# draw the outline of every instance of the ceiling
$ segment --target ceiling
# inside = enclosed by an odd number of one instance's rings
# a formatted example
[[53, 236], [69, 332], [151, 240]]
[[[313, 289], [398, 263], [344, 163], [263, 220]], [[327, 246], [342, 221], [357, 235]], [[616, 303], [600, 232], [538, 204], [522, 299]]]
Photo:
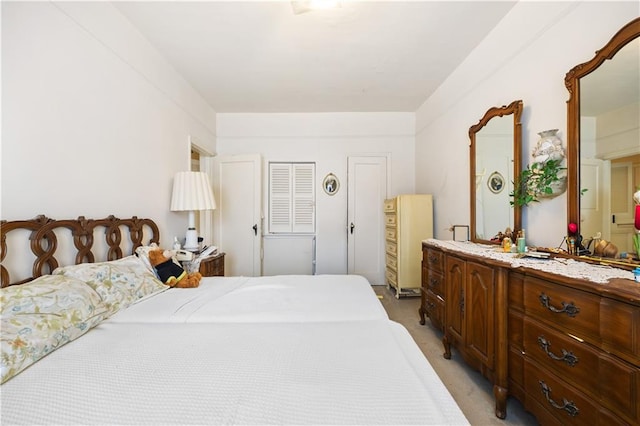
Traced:
[[343, 1], [340, 8], [295, 14], [290, 1], [208, 1], [140, 2], [115, 1], [114, 5], [206, 100], [216, 112], [334, 112], [415, 111], [468, 55], [516, 3], [509, 1]]

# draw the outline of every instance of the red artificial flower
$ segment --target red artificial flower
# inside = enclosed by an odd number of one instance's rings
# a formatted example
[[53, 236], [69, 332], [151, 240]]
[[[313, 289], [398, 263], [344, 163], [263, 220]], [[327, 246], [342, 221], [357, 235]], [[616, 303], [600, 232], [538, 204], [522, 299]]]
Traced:
[[568, 228], [569, 234], [574, 235], [572, 234], [576, 234], [578, 230], [578, 226], [574, 223], [569, 223]]
[[636, 207], [635, 212], [635, 222], [634, 224], [636, 229], [640, 231], [640, 204], [638, 204], [634, 207]]

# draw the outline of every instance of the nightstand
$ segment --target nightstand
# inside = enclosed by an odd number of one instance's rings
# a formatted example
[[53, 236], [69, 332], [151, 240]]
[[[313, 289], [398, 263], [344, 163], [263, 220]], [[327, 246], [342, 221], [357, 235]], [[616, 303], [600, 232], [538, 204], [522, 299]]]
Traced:
[[221, 276], [225, 276], [224, 267], [224, 261], [225, 253], [218, 253], [218, 254], [210, 256], [202, 260], [201, 259], [199, 271], [202, 275], [204, 277]]

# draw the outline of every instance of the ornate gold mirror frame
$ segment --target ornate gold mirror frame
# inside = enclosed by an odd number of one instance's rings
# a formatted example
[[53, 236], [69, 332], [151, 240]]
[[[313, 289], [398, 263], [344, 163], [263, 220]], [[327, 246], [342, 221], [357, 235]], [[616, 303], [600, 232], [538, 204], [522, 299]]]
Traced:
[[574, 67], [565, 75], [565, 85], [571, 95], [567, 103], [567, 192], [567, 218], [570, 223], [575, 223], [578, 227], [577, 234], [580, 234], [580, 198], [581, 194], [580, 181], [580, 120], [581, 116], [580, 105], [580, 79], [594, 71], [606, 61], [612, 59], [617, 52], [630, 42], [640, 36], [640, 18], [636, 18], [619, 30], [603, 48], [597, 51], [594, 58], [589, 61]]
[[[478, 237], [478, 213], [477, 205], [478, 201], [477, 186], [477, 162], [478, 140], [477, 136], [481, 129], [485, 128], [491, 119], [498, 117], [513, 115], [512, 151], [511, 156], [513, 164], [512, 177], [518, 176], [521, 171], [521, 142], [522, 138], [521, 125], [521, 116], [524, 103], [520, 100], [516, 100], [507, 106], [493, 107], [488, 110], [478, 123], [470, 127], [469, 131], [470, 143], [470, 228], [470, 238], [472, 242], [489, 243], [500, 243], [486, 238]], [[480, 184], [487, 186], [492, 193], [503, 192], [506, 205], [501, 207], [513, 210], [513, 224], [507, 222], [499, 231], [503, 231], [508, 227], [512, 227], [512, 231], [521, 229], [521, 208], [517, 206], [510, 207], [508, 195], [513, 189], [509, 177], [500, 175], [499, 179], [495, 179], [496, 175], [493, 170], [486, 170], [486, 177], [494, 178]]]

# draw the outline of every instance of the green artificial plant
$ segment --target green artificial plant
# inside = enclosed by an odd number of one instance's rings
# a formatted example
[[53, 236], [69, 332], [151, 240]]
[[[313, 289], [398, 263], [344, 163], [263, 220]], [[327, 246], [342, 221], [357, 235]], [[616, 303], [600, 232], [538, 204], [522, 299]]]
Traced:
[[567, 168], [561, 166], [562, 160], [549, 160], [544, 162], [536, 162], [529, 165], [517, 176], [514, 185], [514, 191], [509, 194], [513, 199], [510, 203], [511, 205], [524, 206], [532, 202], [538, 202], [540, 198], [551, 197], [554, 193], [554, 184], [561, 183], [566, 177], [564, 172]]

